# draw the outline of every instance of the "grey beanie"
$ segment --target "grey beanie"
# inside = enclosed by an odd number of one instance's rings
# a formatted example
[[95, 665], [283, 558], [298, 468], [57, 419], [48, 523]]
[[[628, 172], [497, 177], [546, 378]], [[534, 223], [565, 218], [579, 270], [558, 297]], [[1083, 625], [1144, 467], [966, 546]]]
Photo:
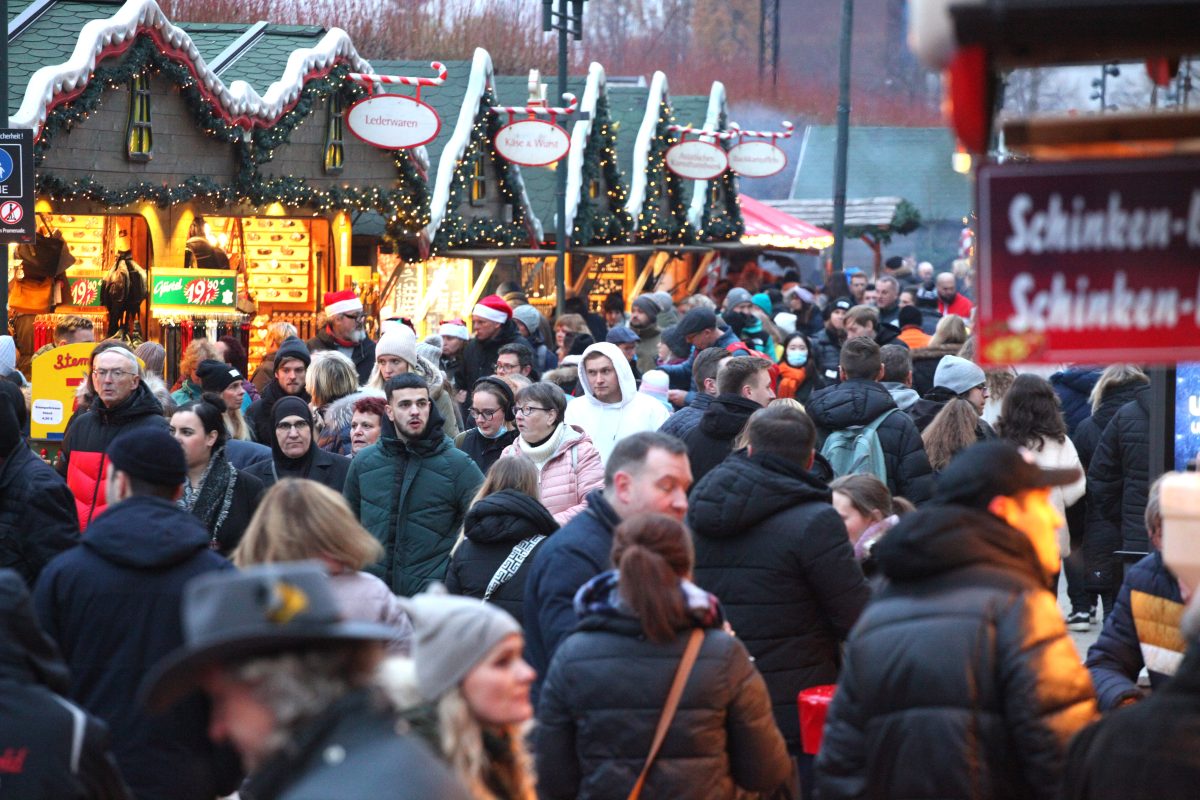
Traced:
[[413, 656], [419, 693], [426, 702], [434, 702], [460, 683], [507, 635], [521, 634], [522, 628], [512, 616], [498, 606], [473, 598], [431, 592], [427, 592], [408, 598], [397, 598], [414, 623]]
[[540, 322], [544, 319], [541, 313], [534, 306], [526, 304], [519, 306], [513, 308], [513, 317], [523, 323], [529, 331], [532, 334], [539, 330]]
[[750, 292], [743, 288], [739, 287], [735, 287], [728, 292], [725, 299], [723, 307], [724, 311], [730, 311], [736, 308], [740, 304], [753, 302]]
[[934, 386], [948, 389], [956, 395], [962, 395], [967, 393], [972, 389], [985, 383], [986, 377], [982, 369], [971, 361], [957, 356], [947, 355], [940, 359], [934, 375]]
[[674, 308], [675, 303], [671, 294], [665, 291], [657, 291], [650, 294], [655, 300], [659, 307], [659, 311], [666, 311]]
[[422, 341], [416, 344], [415, 351], [417, 356], [423, 358], [436, 367], [440, 365], [443, 350], [442, 345], [442, 336], [434, 334], [427, 337]]
[[643, 294], [633, 300], [632, 306], [639, 309], [653, 319], [663, 310], [660, 306], [654, 294]]

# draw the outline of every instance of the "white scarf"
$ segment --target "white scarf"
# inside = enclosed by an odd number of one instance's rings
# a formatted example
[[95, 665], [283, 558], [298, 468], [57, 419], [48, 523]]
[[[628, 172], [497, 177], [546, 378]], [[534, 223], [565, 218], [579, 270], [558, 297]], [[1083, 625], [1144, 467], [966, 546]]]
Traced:
[[518, 445], [522, 452], [532, 460], [540, 474], [543, 467], [554, 454], [565, 434], [566, 428], [565, 423], [559, 423], [555, 432], [544, 442], [536, 446], [531, 445], [522, 437], [518, 437]]

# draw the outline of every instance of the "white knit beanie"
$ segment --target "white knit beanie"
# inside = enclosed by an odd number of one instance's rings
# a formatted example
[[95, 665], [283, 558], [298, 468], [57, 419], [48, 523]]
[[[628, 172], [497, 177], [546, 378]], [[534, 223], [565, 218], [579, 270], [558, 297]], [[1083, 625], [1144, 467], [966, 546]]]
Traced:
[[416, 335], [404, 325], [393, 329], [382, 335], [376, 345], [376, 357], [386, 355], [398, 357], [405, 361], [411, 366], [416, 366], [417, 362], [416, 341]]

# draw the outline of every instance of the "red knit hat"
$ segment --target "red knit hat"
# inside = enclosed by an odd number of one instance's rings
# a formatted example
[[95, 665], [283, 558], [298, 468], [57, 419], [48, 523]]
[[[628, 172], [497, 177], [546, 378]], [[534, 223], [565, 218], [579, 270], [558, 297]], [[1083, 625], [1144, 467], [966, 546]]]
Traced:
[[480, 299], [473, 309], [472, 316], [479, 317], [498, 324], [503, 324], [512, 317], [512, 309], [506, 301], [498, 295], [494, 294]]
[[323, 297], [323, 305], [326, 316], [330, 316], [363, 310], [363, 305], [356, 292], [352, 288], [339, 291], [326, 292]]

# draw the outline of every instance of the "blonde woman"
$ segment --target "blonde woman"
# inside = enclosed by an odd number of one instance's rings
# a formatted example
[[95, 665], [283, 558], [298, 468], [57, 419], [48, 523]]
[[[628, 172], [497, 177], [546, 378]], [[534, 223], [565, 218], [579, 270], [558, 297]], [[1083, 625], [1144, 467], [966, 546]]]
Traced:
[[207, 339], [195, 339], [185, 348], [179, 364], [179, 381], [171, 396], [174, 403], [179, 406], [191, 401], [198, 400], [203, 392], [201, 380], [196, 371], [201, 362], [207, 360], [221, 361], [219, 355], [214, 344]]
[[364, 395], [359, 389], [357, 371], [352, 361], [345, 355], [337, 351], [328, 350], [315, 352], [306, 374], [306, 390], [310, 395], [319, 447], [329, 452], [347, 456], [351, 455], [351, 429], [354, 403]]
[[261, 393], [274, 377], [274, 362], [275, 354], [282, 342], [289, 337], [298, 337], [298, 332], [295, 326], [286, 322], [275, 322], [268, 327], [265, 341], [266, 353], [255, 371], [251, 380], [256, 389]]
[[343, 615], [350, 620], [384, 623], [394, 628], [397, 634], [389, 645], [389, 653], [408, 654], [412, 633], [411, 621], [383, 580], [361, 570], [383, 558], [382, 545], [358, 523], [341, 495], [329, 488], [308, 480], [286, 478], [279, 481], [264, 494], [257, 510], [232, 555], [232, 562], [240, 569], [256, 564], [310, 560], [320, 561], [326, 569]]
[[946, 315], [939, 321], [933, 336], [927, 346], [912, 351], [913, 387], [923, 397], [933, 386], [933, 382], [937, 367], [943, 357], [947, 355], [958, 355], [960, 350], [967, 340], [968, 334], [965, 321], [960, 317], [953, 315]]
[[536, 673], [522, 658], [523, 638], [521, 626], [502, 608], [475, 599], [444, 594], [424, 593], [402, 601], [415, 626], [413, 659], [391, 659], [382, 667], [381, 681], [418, 733], [425, 735], [433, 749], [440, 753], [474, 800], [535, 800], [531, 761], [523, 739], [533, 714], [529, 691]]
[[460, 415], [456, 411], [449, 380], [437, 364], [418, 354], [416, 336], [408, 326], [399, 325], [381, 336], [376, 345], [376, 363], [365, 389], [378, 391], [381, 397], [386, 381], [396, 375], [412, 372], [424, 378], [429, 387], [430, 396], [443, 420], [443, 432], [454, 440], [462, 430], [459, 424]]

